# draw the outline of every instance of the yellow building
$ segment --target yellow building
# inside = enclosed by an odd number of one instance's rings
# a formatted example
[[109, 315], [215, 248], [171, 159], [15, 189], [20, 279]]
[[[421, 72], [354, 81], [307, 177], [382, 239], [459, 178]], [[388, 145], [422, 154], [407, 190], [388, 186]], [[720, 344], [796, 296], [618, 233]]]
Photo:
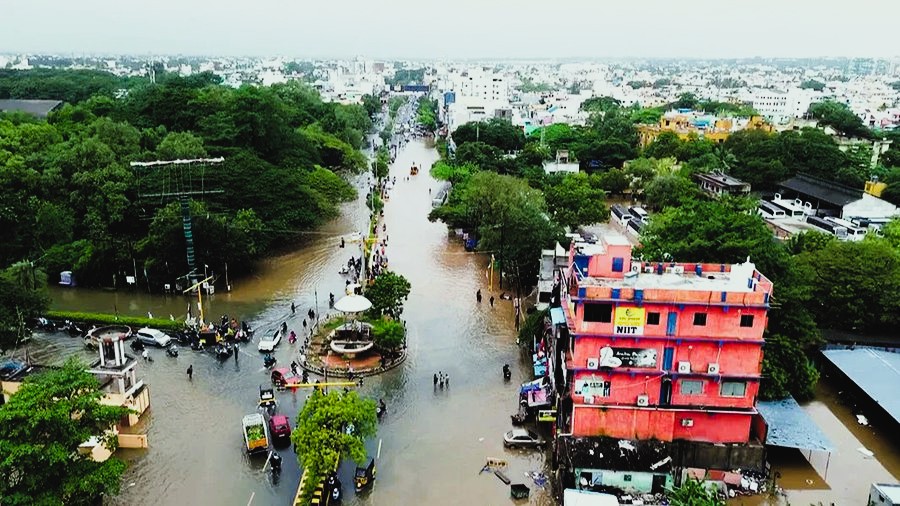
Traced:
[[638, 126], [641, 147], [649, 146], [662, 132], [674, 132], [681, 140], [687, 140], [692, 136], [708, 139], [715, 143], [723, 143], [732, 132], [747, 129], [757, 129], [772, 133], [773, 127], [767, 123], [759, 116], [753, 116], [749, 118], [720, 118], [691, 111], [689, 112], [669, 112], [661, 117], [658, 124], [654, 125], [643, 124]]

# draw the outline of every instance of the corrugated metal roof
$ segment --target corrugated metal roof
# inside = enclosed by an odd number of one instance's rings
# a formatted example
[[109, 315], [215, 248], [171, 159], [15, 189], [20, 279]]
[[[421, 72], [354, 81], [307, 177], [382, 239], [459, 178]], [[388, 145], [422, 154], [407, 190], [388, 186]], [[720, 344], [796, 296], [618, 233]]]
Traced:
[[45, 117], [63, 102], [56, 100], [35, 100], [13, 99], [0, 100], [0, 111], [5, 112], [9, 112], [20, 111], [40, 117]]
[[830, 442], [821, 430], [802, 408], [792, 396], [782, 400], [757, 402], [756, 408], [768, 425], [768, 431], [766, 439], [766, 445], [831, 452], [833, 448]]
[[830, 181], [803, 174], [799, 174], [794, 177], [780, 183], [779, 186], [792, 191], [815, 198], [821, 201], [837, 206], [842, 207], [848, 204], [859, 200], [863, 198], [863, 189], [859, 190]]
[[865, 347], [857, 347], [853, 349], [833, 349], [823, 350], [823, 355], [890, 415], [896, 421], [900, 424], [900, 394], [896, 388], [900, 383], [900, 353]]

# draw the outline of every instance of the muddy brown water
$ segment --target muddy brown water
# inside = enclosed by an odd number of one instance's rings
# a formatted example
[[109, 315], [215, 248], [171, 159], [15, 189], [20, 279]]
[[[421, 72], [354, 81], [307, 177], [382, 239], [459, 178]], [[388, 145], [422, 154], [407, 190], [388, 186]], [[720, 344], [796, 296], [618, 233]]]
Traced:
[[[378, 475], [373, 491], [357, 498], [352, 489], [353, 463], [344, 463], [341, 472], [346, 504], [387, 505], [448, 504], [510, 504], [509, 488], [491, 473], [478, 474], [488, 456], [509, 461], [508, 477], [531, 488], [530, 504], [554, 504], [549, 492], [541, 490], [523, 473], [542, 470], [545, 458], [541, 452], [503, 449], [502, 434], [511, 427], [509, 416], [516, 408], [516, 386], [532, 376], [516, 345], [510, 301], [498, 300], [493, 309], [485, 302], [476, 304], [475, 291], [480, 288], [487, 295], [486, 257], [465, 252], [458, 240], [448, 235], [445, 225], [426, 220], [432, 204], [428, 189], [438, 187], [426, 170], [438, 155], [416, 140], [401, 149], [391, 171], [398, 181], [385, 208], [390, 268], [410, 279], [412, 290], [403, 315], [409, 327], [409, 358], [399, 367], [379, 377], [366, 379], [361, 394], [386, 401], [388, 410], [375, 439], [369, 442], [370, 455], [378, 454]], [[217, 361], [214, 357], [182, 347], [179, 357], [169, 358], [160, 350], [151, 350], [153, 362], [140, 364], [139, 373], [151, 386], [151, 408], [145, 421], [150, 443], [149, 450], [121, 452], [130, 463], [120, 496], [108, 502], [119, 505], [197, 504], [210, 505], [291, 504], [301, 474], [292, 448], [280, 449], [285, 467], [277, 483], [263, 469], [264, 459], [249, 458], [243, 453], [239, 419], [255, 410], [259, 387], [269, 381], [253, 342], [240, 352], [238, 360]], [[273, 330], [287, 318], [289, 327], [299, 330], [306, 311], [316, 305], [326, 311], [329, 291], [340, 297], [345, 283], [338, 270], [352, 254], [359, 256], [358, 243], [339, 249], [340, 235], [363, 230], [368, 216], [362, 200], [345, 205], [341, 216], [313, 235], [305, 246], [266, 262], [254, 277], [233, 282], [232, 293], [219, 292], [205, 301], [207, 315], [218, 318], [222, 314], [250, 320], [257, 332]], [[155, 316], [184, 315], [189, 300], [185, 297], [53, 288], [54, 308]], [[36, 336], [30, 348], [33, 359], [54, 363], [73, 353], [89, 359], [77, 339], [57, 334]], [[294, 418], [307, 396], [304, 392], [278, 393], [278, 411]], [[433, 389], [432, 375], [439, 371], [449, 374], [451, 386], [443, 391]], [[280, 364], [288, 364], [296, 350], [284, 341], [275, 353]], [[513, 381], [504, 383], [500, 369], [505, 362], [513, 366]], [[406, 181], [412, 163], [420, 164], [425, 170]], [[297, 317], [290, 318], [290, 301], [297, 302]], [[193, 363], [193, 381], [188, 381], [184, 370]]]
[[[544, 457], [540, 452], [503, 449], [501, 435], [510, 428], [508, 416], [516, 409], [515, 385], [532, 377], [515, 344], [511, 304], [499, 299], [492, 311], [487, 303], [477, 304], [473, 293], [480, 287], [487, 295], [486, 256], [466, 253], [441, 223], [428, 223], [431, 200], [428, 189], [438, 186], [425, 170], [407, 180], [409, 166], [416, 163], [426, 169], [437, 155], [418, 141], [401, 148], [391, 173], [398, 180], [385, 209], [390, 267], [408, 278], [413, 286], [403, 317], [408, 321], [410, 354], [406, 363], [382, 376], [368, 379], [360, 392], [375, 399], [384, 398], [389, 409], [376, 438], [368, 443], [370, 454], [378, 454], [378, 475], [373, 491], [357, 498], [352, 489], [353, 464], [345, 463], [341, 469], [346, 505], [510, 504], [509, 488], [489, 473], [478, 474], [486, 458], [495, 456], [509, 461], [508, 477], [532, 487], [530, 504], [554, 504], [551, 496], [522, 474], [543, 469]], [[269, 381], [253, 342], [234, 359], [219, 363], [211, 356], [183, 349], [176, 359], [153, 349], [153, 362], [141, 364], [138, 372], [151, 387], [151, 409], [144, 423], [150, 439], [150, 450], [121, 452], [130, 464], [119, 496], [108, 502], [115, 505], [200, 504], [221, 505], [290, 504], [301, 472], [292, 449], [280, 449], [285, 468], [277, 482], [263, 471], [263, 459], [249, 459], [241, 449], [240, 417], [255, 410], [259, 387]], [[782, 475], [778, 483], [787, 489], [786, 497], [733, 498], [731, 505], [825, 504], [863, 505], [871, 482], [896, 482], [900, 475], [900, 446], [883, 429], [859, 426], [841, 387], [824, 378], [815, 400], [804, 407], [836, 447], [829, 461], [826, 453], [802, 453], [796, 450], [769, 452], [774, 469]], [[338, 271], [351, 255], [360, 255], [356, 242], [339, 249], [340, 236], [365, 229], [367, 217], [362, 190], [360, 200], [345, 205], [341, 216], [310, 236], [305, 246], [264, 262], [255, 276], [234, 282], [231, 293], [222, 291], [204, 300], [207, 314], [216, 318], [222, 314], [248, 319], [259, 332], [273, 330], [287, 318], [290, 328], [301, 329], [301, 318], [311, 306], [327, 310], [328, 293], [342, 294], [344, 282]], [[54, 308], [153, 316], [183, 315], [191, 298], [134, 293], [52, 288]], [[72, 354], [91, 359], [78, 340], [57, 334], [37, 335], [30, 346], [31, 357], [40, 362], [57, 362]], [[279, 412], [294, 416], [304, 403], [306, 392], [279, 393]], [[451, 388], [434, 391], [431, 378], [436, 371], [450, 373]], [[284, 342], [275, 354], [281, 364], [288, 364], [296, 350]], [[513, 365], [514, 381], [504, 384], [500, 372], [503, 362]], [[185, 368], [194, 364], [193, 382], [186, 379]], [[297, 302], [297, 317], [290, 317], [290, 301]], [[859, 453], [860, 446], [875, 452], [872, 458]]]

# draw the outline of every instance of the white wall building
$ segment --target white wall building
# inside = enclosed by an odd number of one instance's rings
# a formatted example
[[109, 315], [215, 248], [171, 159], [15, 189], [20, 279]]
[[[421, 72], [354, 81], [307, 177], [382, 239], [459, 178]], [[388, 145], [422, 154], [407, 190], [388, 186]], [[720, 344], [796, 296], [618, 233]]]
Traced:
[[807, 111], [811, 103], [822, 100], [823, 94], [810, 90], [794, 88], [786, 92], [770, 90], [754, 90], [752, 97], [752, 105], [754, 109], [768, 119], [779, 123], [788, 121], [793, 118], [802, 117]]

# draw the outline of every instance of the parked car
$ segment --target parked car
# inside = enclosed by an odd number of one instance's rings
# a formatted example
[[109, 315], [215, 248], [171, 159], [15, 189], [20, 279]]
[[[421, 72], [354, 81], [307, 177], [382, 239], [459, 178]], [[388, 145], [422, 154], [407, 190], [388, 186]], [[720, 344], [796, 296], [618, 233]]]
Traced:
[[288, 385], [294, 385], [302, 382], [301, 377], [295, 375], [291, 369], [286, 367], [273, 369], [271, 375], [272, 384], [278, 387], [284, 387]]
[[284, 415], [276, 414], [269, 419], [269, 431], [274, 440], [290, 440], [291, 430], [288, 417]]
[[509, 447], [517, 447], [540, 446], [544, 444], [544, 440], [537, 434], [527, 429], [514, 429], [504, 434], [504, 446]]
[[163, 332], [156, 329], [146, 328], [146, 327], [138, 330], [136, 335], [138, 340], [145, 344], [164, 348], [168, 347], [172, 342], [172, 338]]
[[279, 344], [282, 338], [282, 334], [281, 329], [277, 329], [271, 337], [265, 338], [261, 338], [258, 344], [258, 351], [263, 352], [270, 352], [274, 351], [275, 347]]

